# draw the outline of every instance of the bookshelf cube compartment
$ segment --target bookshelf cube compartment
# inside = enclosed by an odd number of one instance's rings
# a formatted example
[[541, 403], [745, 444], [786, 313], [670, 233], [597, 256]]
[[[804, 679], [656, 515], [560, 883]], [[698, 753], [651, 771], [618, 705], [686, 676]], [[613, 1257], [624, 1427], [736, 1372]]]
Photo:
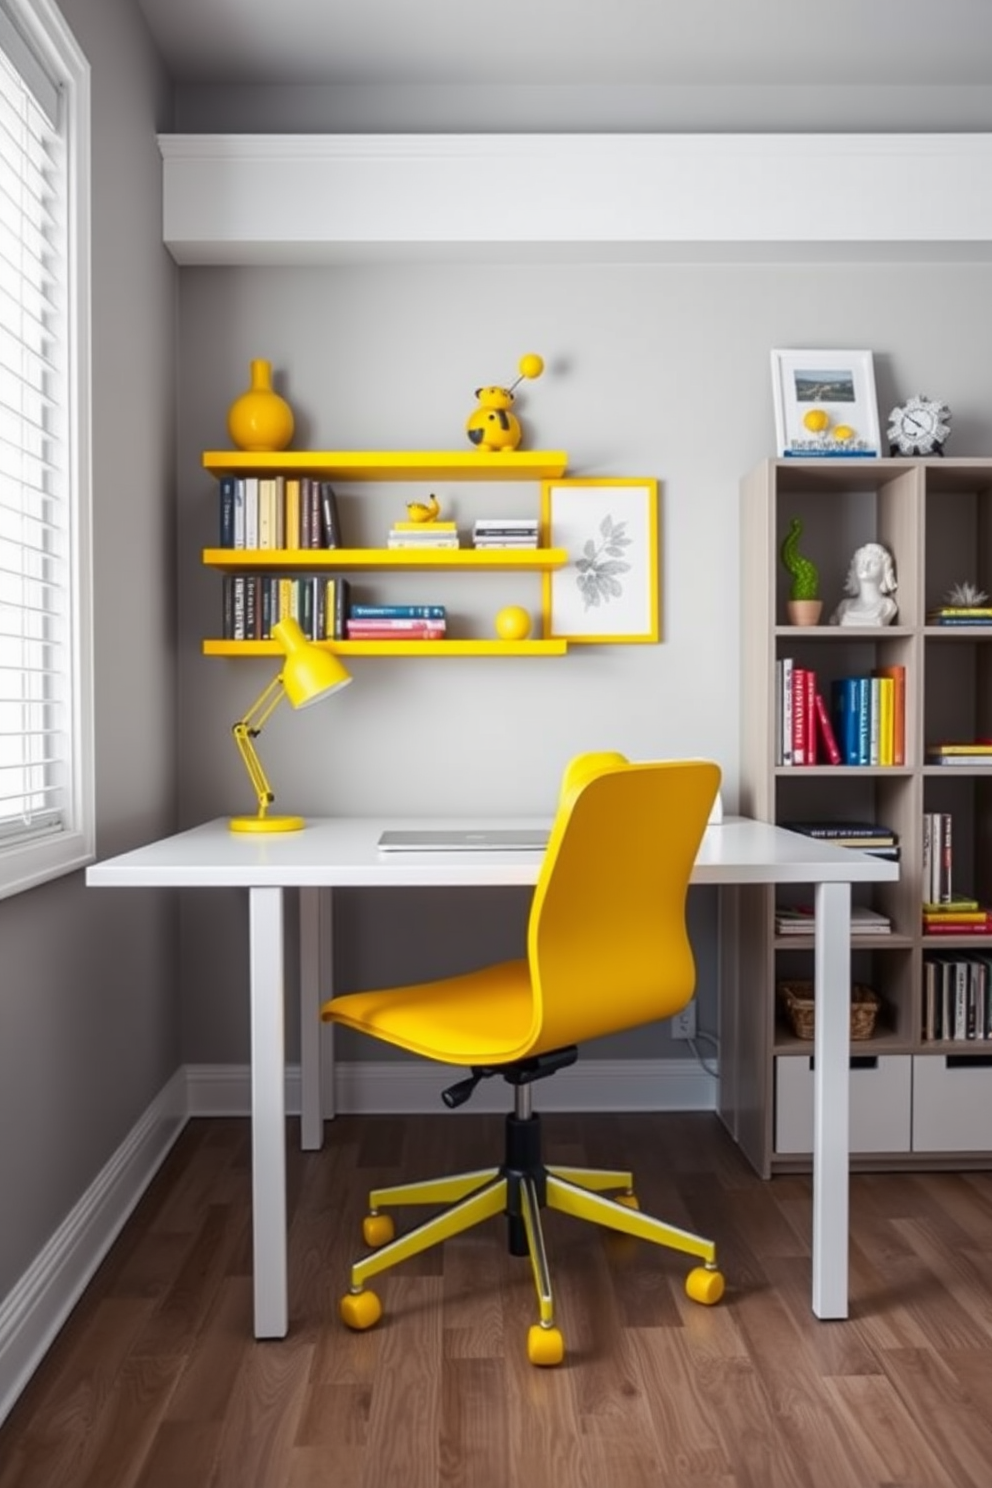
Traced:
[[[912, 1057], [907, 1055], [877, 1056], [858, 1054], [852, 1056], [850, 1074], [850, 1148], [853, 1153], [908, 1153], [911, 1147]], [[775, 1122], [774, 1148], [777, 1155], [802, 1155], [811, 1153], [813, 1140], [813, 1098], [814, 1074], [812, 1057], [790, 1057], [777, 1057], [775, 1064]]]
[[971, 1152], [992, 1150], [992, 1052], [974, 1056], [916, 1056], [913, 1060], [913, 1101], [912, 1146], [914, 1152]]

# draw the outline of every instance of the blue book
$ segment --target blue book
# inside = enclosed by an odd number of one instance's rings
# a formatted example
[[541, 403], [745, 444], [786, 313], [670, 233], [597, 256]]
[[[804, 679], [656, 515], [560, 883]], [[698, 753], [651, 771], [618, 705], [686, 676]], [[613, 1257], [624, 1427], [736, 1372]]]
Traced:
[[855, 762], [859, 765], [869, 765], [871, 761], [871, 682], [869, 677], [859, 677], [854, 679], [855, 685], [855, 706], [857, 722], [857, 758]]
[[843, 764], [855, 766], [858, 762], [857, 678], [842, 678], [832, 682], [832, 698], [835, 733]]
[[444, 619], [446, 615], [445, 606], [434, 604], [410, 605], [385, 605], [355, 604], [350, 607], [349, 614], [351, 618], [401, 618]]

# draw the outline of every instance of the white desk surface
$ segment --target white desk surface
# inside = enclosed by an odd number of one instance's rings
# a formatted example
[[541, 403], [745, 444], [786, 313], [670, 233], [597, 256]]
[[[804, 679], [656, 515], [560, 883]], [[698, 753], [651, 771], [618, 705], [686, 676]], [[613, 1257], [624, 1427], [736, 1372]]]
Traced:
[[[375, 844], [384, 828], [493, 827], [548, 827], [548, 817], [486, 818], [388, 818], [346, 817], [315, 819], [298, 832], [254, 835], [232, 833], [223, 817], [88, 867], [86, 881], [93, 886], [285, 887], [500, 886], [535, 883], [542, 854], [524, 851], [381, 852]], [[898, 864], [747, 818], [730, 817], [706, 830], [692, 875], [693, 884], [789, 883], [890, 881], [898, 878]]]

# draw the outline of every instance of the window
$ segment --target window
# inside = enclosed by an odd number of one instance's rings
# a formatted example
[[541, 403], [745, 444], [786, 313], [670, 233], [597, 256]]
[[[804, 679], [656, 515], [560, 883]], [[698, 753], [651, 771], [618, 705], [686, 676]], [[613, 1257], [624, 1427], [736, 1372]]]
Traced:
[[89, 531], [90, 527], [88, 306], [89, 80], [87, 65], [52, 0], [0, 0], [0, 898], [81, 866], [93, 857], [93, 813]]

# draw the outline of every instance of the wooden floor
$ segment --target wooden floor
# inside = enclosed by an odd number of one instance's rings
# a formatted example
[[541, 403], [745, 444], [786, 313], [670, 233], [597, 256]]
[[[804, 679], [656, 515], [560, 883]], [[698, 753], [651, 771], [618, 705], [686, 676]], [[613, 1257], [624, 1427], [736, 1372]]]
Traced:
[[338, 1118], [321, 1154], [300, 1154], [294, 1122], [289, 1139], [291, 1322], [287, 1340], [255, 1343], [251, 1335], [249, 1132], [247, 1121], [192, 1122], [0, 1433], [0, 1488], [524, 1488], [986, 1488], [992, 1481], [992, 1174], [858, 1175], [852, 1179], [852, 1316], [848, 1322], [819, 1323], [810, 1313], [810, 1184], [804, 1176], [758, 1181], [711, 1115], [551, 1116], [544, 1120], [547, 1157], [562, 1162], [634, 1166], [643, 1208], [716, 1238], [729, 1289], [718, 1308], [705, 1309], [684, 1298], [685, 1258], [551, 1214], [545, 1229], [567, 1359], [559, 1369], [537, 1370], [526, 1361], [525, 1337], [536, 1310], [528, 1262], [507, 1255], [502, 1219], [409, 1262], [377, 1283], [387, 1314], [372, 1333], [351, 1335], [336, 1320], [370, 1185], [497, 1161], [502, 1135], [500, 1117], [441, 1114], [427, 1118]]

